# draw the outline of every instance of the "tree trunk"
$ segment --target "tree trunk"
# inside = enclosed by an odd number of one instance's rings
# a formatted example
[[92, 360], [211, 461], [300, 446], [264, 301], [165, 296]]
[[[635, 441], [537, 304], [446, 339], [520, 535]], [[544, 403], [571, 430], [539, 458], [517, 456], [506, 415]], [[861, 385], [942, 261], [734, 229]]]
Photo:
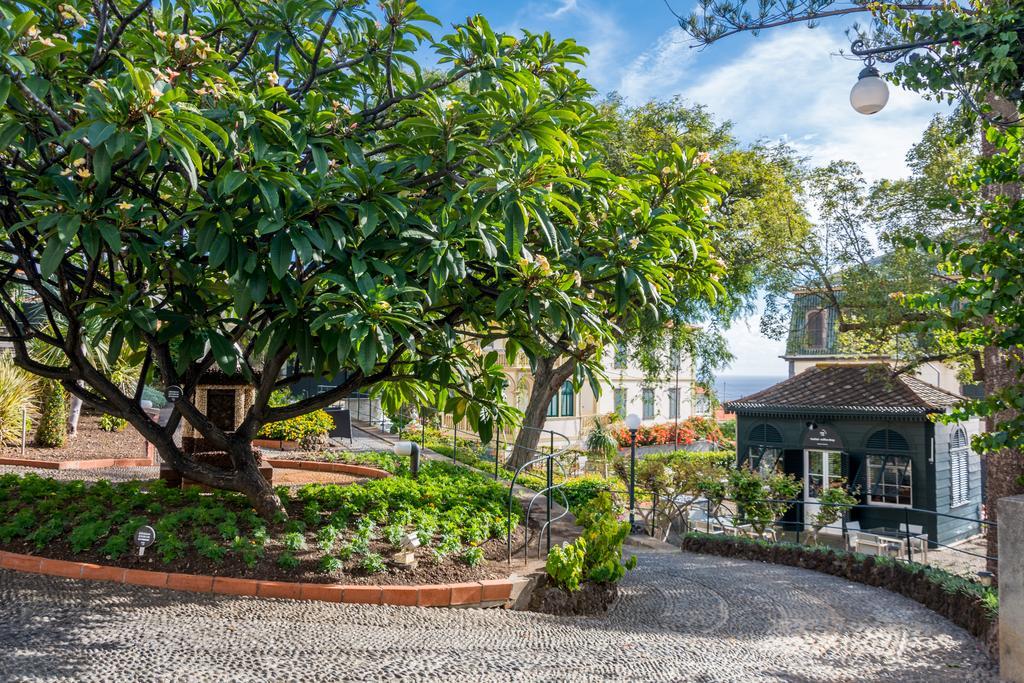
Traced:
[[238, 452], [233, 454], [232, 458], [236, 463], [236, 477], [239, 485], [237, 490], [246, 495], [256, 511], [261, 517], [269, 522], [282, 518], [287, 520], [287, 512], [271, 483], [264, 478], [259, 469], [259, 463], [250, 443], [244, 443], [232, 448], [238, 448]]
[[546, 420], [548, 406], [563, 385], [575, 373], [576, 359], [572, 357], [556, 367], [557, 358], [551, 357], [537, 359], [533, 385], [525, 412], [522, 427], [516, 437], [509, 465], [513, 471], [538, 455], [538, 447], [542, 434], [541, 430]]
[[239, 492], [246, 496], [257, 513], [268, 522], [287, 517], [287, 513], [272, 485], [260, 474], [260, 464], [250, 442], [230, 440], [227, 455], [234, 467], [228, 467], [197, 461], [177, 447], [172, 440], [164, 439], [156, 446], [165, 462], [183, 477], [212, 488]]
[[70, 406], [67, 421], [67, 427], [68, 437], [72, 438], [77, 436], [78, 425], [82, 407], [82, 401], [79, 397], [72, 394], [70, 400]]

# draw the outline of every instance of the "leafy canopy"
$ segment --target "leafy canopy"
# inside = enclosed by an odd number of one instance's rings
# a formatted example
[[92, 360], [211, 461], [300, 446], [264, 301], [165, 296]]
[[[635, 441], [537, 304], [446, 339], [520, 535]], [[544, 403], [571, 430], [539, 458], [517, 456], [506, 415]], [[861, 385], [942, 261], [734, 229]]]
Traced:
[[[688, 292], [713, 297], [720, 265], [713, 260], [702, 209], [719, 187], [691, 152], [675, 148], [637, 163], [629, 173], [615, 173], [601, 166], [605, 124], [590, 101], [594, 91], [575, 71], [586, 51], [574, 42], [526, 32], [519, 37], [495, 33], [482, 17], [472, 17], [437, 39], [428, 30], [436, 21], [410, 0], [386, 0], [373, 10], [366, 1], [272, 3], [254, 0], [64, 2], [57, 5], [25, 0], [4, 5], [0, 17], [0, 190], [0, 256], [3, 262], [0, 314], [21, 364], [64, 385], [107, 412], [126, 416], [181, 468], [186, 464], [168, 439], [182, 415], [218, 447], [253, 437], [260, 425], [320, 408], [356, 390], [388, 383], [387, 401], [432, 400], [488, 430], [499, 410], [490, 403], [504, 381], [495, 354], [477, 354], [464, 336], [475, 333], [483, 344], [496, 337], [554, 325], [568, 347], [611, 338], [616, 320], [639, 298], [652, 311], [676, 295], [676, 279], [685, 272]], [[256, 401], [233, 436], [225, 435], [196, 411], [187, 398], [204, 371], [215, 365], [257, 383]], [[186, 393], [163, 434], [136, 407], [151, 367], [166, 384], [182, 384]], [[102, 344], [112, 367], [123, 353], [144, 353], [143, 370], [135, 397], [108, 381], [81, 349]], [[274, 386], [306, 376], [334, 376], [347, 377], [337, 389], [284, 406], [267, 405]], [[24, 348], [29, 337], [64, 351], [68, 365], [33, 360]], [[12, 286], [30, 290], [37, 316], [11, 296]], [[415, 52], [429, 52], [438, 70], [422, 70]]]

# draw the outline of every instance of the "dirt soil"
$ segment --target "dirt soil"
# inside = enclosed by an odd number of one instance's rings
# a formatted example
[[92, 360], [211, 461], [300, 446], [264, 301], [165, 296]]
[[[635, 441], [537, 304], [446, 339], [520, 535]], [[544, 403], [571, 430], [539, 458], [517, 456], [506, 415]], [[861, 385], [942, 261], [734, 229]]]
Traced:
[[38, 460], [59, 461], [123, 458], [133, 459], [145, 457], [143, 437], [131, 426], [127, 425], [119, 432], [106, 432], [99, 429], [99, 416], [83, 413], [80, 419], [77, 437], [67, 439], [65, 446], [58, 448], [48, 448], [34, 446], [34, 434], [29, 434], [24, 455], [21, 452], [20, 444], [0, 446], [0, 457], [34, 459]]
[[[446, 557], [439, 563], [435, 562], [429, 549], [417, 548], [415, 552], [418, 566], [412, 569], [402, 568], [389, 561], [395, 549], [385, 541], [375, 540], [370, 543], [371, 552], [378, 553], [388, 561], [386, 571], [369, 575], [358, 566], [359, 558], [354, 557], [346, 562], [340, 571], [326, 574], [319, 570], [319, 562], [322, 552], [316, 547], [311, 534], [307, 534], [307, 549], [296, 554], [300, 563], [295, 569], [283, 569], [276, 562], [283, 548], [277, 540], [267, 542], [264, 555], [253, 568], [247, 567], [238, 556], [230, 554], [218, 563], [197, 555], [191, 548], [188, 556], [165, 564], [158, 558], [159, 540], [141, 558], [134, 552], [115, 560], [94, 550], [75, 554], [63, 538], [40, 550], [22, 539], [8, 544], [0, 544], [0, 550], [55, 559], [85, 562], [154, 571], [308, 583], [334, 583], [360, 585], [406, 585], [456, 583], [505, 578], [522, 568], [521, 555], [510, 566], [506, 561], [506, 539], [493, 539], [483, 544], [486, 561], [475, 567], [468, 567], [456, 557]], [[522, 545], [523, 531], [521, 526], [513, 534], [513, 548]]]
[[613, 583], [599, 583], [588, 581], [582, 583], [579, 590], [573, 593], [569, 593], [552, 584], [546, 574], [541, 574], [531, 596], [528, 610], [561, 616], [590, 615], [604, 614], [618, 597], [618, 586]]
[[299, 470], [283, 468], [274, 468], [273, 482], [274, 486], [294, 486], [312, 483], [350, 484], [361, 480], [364, 478], [344, 473], [321, 472], [306, 470]]

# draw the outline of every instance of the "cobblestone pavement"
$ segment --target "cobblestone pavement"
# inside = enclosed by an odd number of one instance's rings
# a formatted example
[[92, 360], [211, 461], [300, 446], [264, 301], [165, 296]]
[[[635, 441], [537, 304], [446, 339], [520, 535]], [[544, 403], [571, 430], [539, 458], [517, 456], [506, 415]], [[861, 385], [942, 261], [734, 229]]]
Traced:
[[396, 608], [264, 600], [178, 593], [109, 584], [74, 581], [0, 571], [0, 680], [151, 681], [215, 681], [414, 680], [501, 681], [628, 680], [659, 681], [994, 681], [993, 666], [968, 634], [926, 609], [900, 596], [813, 572], [709, 556], [642, 552], [638, 569], [625, 579], [623, 596], [605, 618], [560, 618], [505, 610]]
[[13, 473], [22, 475], [31, 473], [40, 476], [60, 480], [78, 480], [87, 481], [108, 480], [114, 482], [119, 482], [135, 480], [151, 480], [159, 477], [159, 467], [119, 467], [77, 470], [60, 470], [0, 465], [0, 474]]

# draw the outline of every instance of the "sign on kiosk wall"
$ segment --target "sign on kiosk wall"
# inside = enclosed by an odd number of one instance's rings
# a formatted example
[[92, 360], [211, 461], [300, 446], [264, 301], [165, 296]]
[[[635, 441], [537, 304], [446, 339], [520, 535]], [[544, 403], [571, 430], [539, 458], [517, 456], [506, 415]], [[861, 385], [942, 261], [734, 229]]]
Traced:
[[805, 449], [811, 449], [835, 451], [843, 449], [843, 442], [837, 431], [831, 425], [821, 425], [810, 423], [806, 432], [803, 445]]

